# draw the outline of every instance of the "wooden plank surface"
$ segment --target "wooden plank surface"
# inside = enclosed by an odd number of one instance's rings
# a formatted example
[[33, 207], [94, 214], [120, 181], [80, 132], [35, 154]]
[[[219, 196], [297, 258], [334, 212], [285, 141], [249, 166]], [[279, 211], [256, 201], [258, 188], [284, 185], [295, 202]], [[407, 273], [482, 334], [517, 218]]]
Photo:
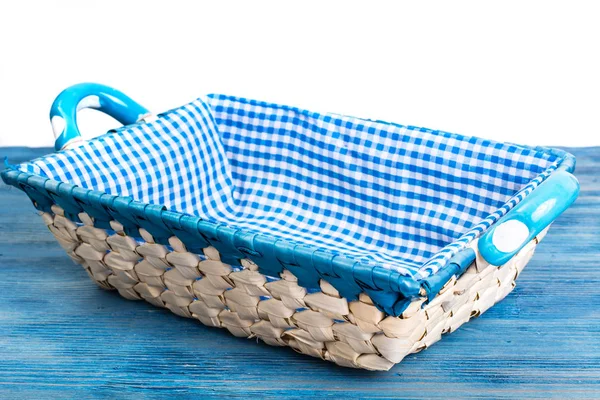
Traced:
[[[578, 158], [577, 174], [582, 186], [580, 198], [554, 225], [518, 281], [517, 289], [501, 303], [423, 352], [409, 356], [389, 372], [372, 372], [348, 369], [295, 353], [288, 348], [277, 348], [234, 337], [224, 330], [205, 327], [196, 321], [181, 318], [143, 302], [132, 302], [98, 288], [90, 281], [82, 268], [73, 264], [43, 225], [24, 193], [0, 183], [0, 398], [134, 398], [147, 397], [210, 398], [222, 395], [232, 398], [271, 398], [353, 397], [364, 398], [600, 398], [600, 148], [570, 149]], [[2, 148], [0, 154], [15, 163], [45, 154], [51, 149]]]

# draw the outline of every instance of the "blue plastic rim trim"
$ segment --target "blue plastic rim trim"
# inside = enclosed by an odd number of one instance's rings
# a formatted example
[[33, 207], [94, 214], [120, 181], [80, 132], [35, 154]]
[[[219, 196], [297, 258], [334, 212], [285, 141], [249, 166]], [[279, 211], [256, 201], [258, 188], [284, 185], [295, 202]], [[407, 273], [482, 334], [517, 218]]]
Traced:
[[486, 261], [493, 265], [499, 266], [503, 265], [552, 222], [574, 202], [579, 192], [579, 184], [576, 178], [566, 170], [569, 166], [564, 169], [559, 169], [541, 184], [524, 200], [512, 209], [486, 232], [480, 238], [478, 244], [479, 252]]
[[[114, 219], [123, 224], [125, 232], [130, 236], [139, 237], [139, 228], [143, 227], [153, 235], [158, 243], [167, 245], [169, 236], [177, 236], [185, 244], [189, 251], [201, 253], [203, 248], [212, 246], [228, 257], [224, 262], [235, 264], [242, 258], [249, 258], [259, 266], [259, 271], [265, 275], [276, 276], [285, 269], [290, 269], [298, 278], [298, 283], [310, 289], [319, 289], [318, 280], [322, 278], [331, 284], [349, 301], [356, 300], [361, 292], [368, 294], [377, 308], [389, 315], [399, 316], [410, 303], [411, 299], [427, 296], [430, 301], [452, 276], [458, 277], [475, 261], [475, 252], [470, 248], [465, 249], [452, 258], [446, 266], [424, 280], [418, 281], [382, 267], [367, 266], [350, 258], [307, 246], [295, 245], [283, 240], [233, 229], [225, 225], [203, 220], [197, 217], [167, 210], [160, 206], [148, 205], [126, 197], [114, 196], [37, 176], [10, 168], [0, 173], [4, 182], [25, 191], [39, 211], [51, 212], [52, 203], [61, 206], [69, 219], [79, 222], [78, 213], [84, 212], [93, 217], [95, 227], [110, 230], [110, 221]], [[579, 186], [576, 179], [565, 170], [556, 172], [527, 197], [512, 214], [507, 213], [506, 217], [531, 221], [534, 227], [524, 244], [530, 240], [557, 217], [577, 196]], [[495, 224], [480, 240], [480, 250], [485, 259], [495, 265], [501, 265], [512, 257], [518, 250], [495, 257], [494, 248], [482, 244], [492, 240]], [[554, 203], [552, 207], [542, 205]]]
[[59, 94], [53, 103], [50, 112], [50, 118], [56, 139], [54, 148], [58, 151], [64, 149], [70, 142], [81, 140], [81, 135], [77, 125], [77, 112], [84, 108], [96, 109], [109, 115], [124, 125], [133, 124], [151, 112], [147, 109], [120, 91], [104, 85], [93, 83], [81, 83], [69, 87]]

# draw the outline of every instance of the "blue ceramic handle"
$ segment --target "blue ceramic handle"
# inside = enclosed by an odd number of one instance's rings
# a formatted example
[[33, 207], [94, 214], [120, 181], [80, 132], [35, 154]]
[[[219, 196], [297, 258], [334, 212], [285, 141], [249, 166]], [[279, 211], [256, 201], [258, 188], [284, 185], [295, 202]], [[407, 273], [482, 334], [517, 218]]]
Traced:
[[76, 115], [79, 110], [86, 108], [91, 108], [99, 110], [111, 116], [124, 125], [133, 124], [151, 113], [148, 110], [120, 91], [107, 86], [95, 83], [81, 83], [69, 87], [59, 94], [52, 105], [50, 112], [50, 117], [55, 137], [55, 150], [60, 151], [68, 145], [82, 140], [77, 124]]
[[573, 175], [565, 170], [559, 168], [527, 197], [513, 208], [479, 239], [478, 248], [481, 255], [486, 261], [493, 265], [500, 266], [508, 261], [530, 241], [551, 223], [575, 201], [579, 192], [579, 183]]

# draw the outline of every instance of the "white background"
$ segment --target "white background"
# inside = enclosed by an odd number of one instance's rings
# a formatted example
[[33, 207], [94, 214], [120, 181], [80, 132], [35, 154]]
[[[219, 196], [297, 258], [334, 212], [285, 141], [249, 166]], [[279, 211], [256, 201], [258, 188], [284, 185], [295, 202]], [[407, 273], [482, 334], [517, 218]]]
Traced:
[[[231, 94], [303, 107], [316, 111], [329, 111], [526, 144], [578, 146], [600, 145], [600, 10], [593, 2], [503, 2], [492, 5], [486, 2], [435, 2], [402, 4], [379, 2], [217, 2], [205, 3], [138, 1], [104, 1], [92, 3], [75, 1], [3, 1], [0, 6], [0, 146], [50, 146], [54, 142], [47, 114], [54, 97], [69, 84], [92, 80], [118, 88], [154, 111], [165, 111], [210, 92]], [[114, 126], [116, 121], [88, 109], [78, 115], [81, 129], [85, 136], [95, 136]]]

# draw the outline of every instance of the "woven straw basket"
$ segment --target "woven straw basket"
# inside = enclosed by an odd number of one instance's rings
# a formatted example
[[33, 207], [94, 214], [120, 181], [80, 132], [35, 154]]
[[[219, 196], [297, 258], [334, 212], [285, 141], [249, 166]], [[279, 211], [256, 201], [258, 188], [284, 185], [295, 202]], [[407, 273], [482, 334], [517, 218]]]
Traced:
[[[156, 116], [120, 92], [99, 84], [79, 84], [62, 91], [51, 108], [51, 120], [56, 138], [56, 153], [2, 171], [3, 181], [26, 192], [63, 249], [103, 289], [116, 290], [126, 299], [146, 301], [209, 326], [225, 328], [238, 337], [258, 338], [273, 346], [289, 346], [299, 352], [350, 367], [386, 371], [410, 353], [421, 351], [504, 298], [515, 286], [515, 281], [550, 225], [577, 197], [579, 186], [573, 175], [574, 157], [560, 150], [499, 143], [437, 131], [329, 114], [319, 114], [295, 108], [214, 94]], [[84, 143], [76, 126], [76, 112], [85, 107], [98, 109], [116, 118], [126, 126]]]

